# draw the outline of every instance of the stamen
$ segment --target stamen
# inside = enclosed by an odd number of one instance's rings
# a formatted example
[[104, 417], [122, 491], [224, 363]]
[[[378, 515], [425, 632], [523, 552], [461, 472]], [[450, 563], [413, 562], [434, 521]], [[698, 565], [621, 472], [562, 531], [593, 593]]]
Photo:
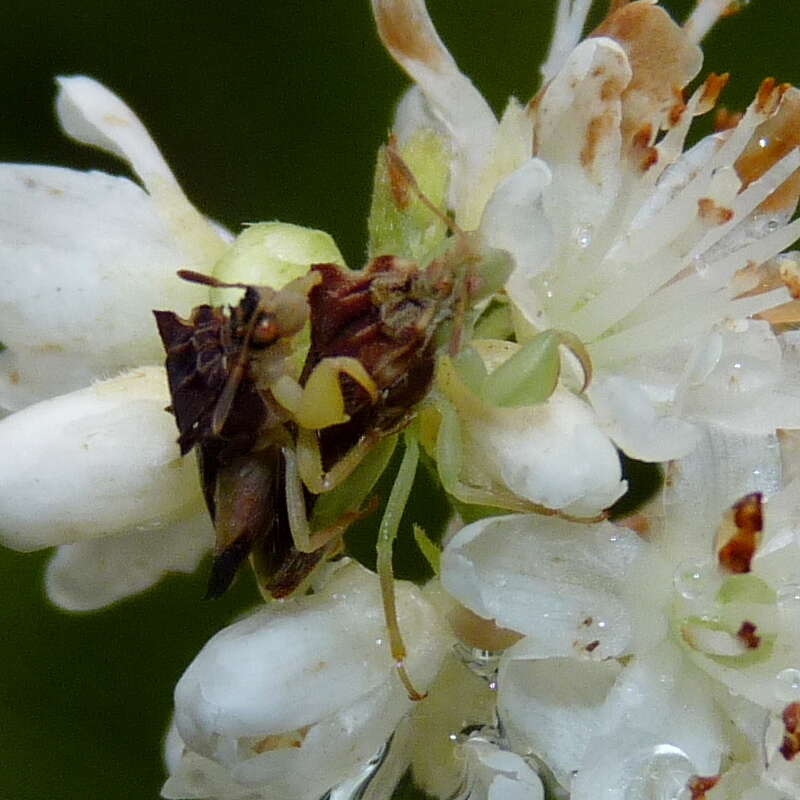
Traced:
[[684, 29], [691, 42], [698, 43], [702, 40], [721, 17], [725, 15], [730, 5], [730, 0], [699, 0], [698, 4], [685, 23]]
[[543, 84], [548, 83], [561, 70], [568, 56], [579, 42], [591, 4], [593, 0], [559, 0], [551, 42], [547, 57], [540, 68]]

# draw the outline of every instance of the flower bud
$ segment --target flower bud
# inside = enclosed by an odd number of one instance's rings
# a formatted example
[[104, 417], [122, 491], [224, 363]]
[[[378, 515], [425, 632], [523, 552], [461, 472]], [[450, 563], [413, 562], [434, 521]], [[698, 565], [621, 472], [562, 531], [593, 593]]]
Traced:
[[164, 410], [169, 401], [164, 373], [162, 368], [143, 367], [87, 388], [35, 404], [0, 421], [0, 480], [4, 488], [0, 501], [0, 541], [7, 546], [25, 551], [161, 525], [196, 512], [202, 502], [194, 462], [180, 458], [173, 418]]

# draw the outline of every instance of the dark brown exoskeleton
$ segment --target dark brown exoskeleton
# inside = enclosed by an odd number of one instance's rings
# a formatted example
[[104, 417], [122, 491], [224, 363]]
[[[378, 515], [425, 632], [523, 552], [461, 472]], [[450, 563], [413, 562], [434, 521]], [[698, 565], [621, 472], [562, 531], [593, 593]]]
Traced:
[[[196, 447], [205, 499], [217, 533], [208, 597], [222, 595], [246, 556], [252, 554], [262, 590], [273, 597], [284, 597], [296, 590], [320, 561], [336, 548], [340, 536], [360, 511], [355, 509], [328, 532], [317, 532], [314, 547], [299, 549], [292, 521], [311, 512], [316, 495], [337, 486], [380, 439], [404, 427], [431, 386], [435, 362], [433, 334], [448, 312], [453, 283], [442, 279], [441, 263], [420, 271], [414, 263], [383, 255], [362, 271], [351, 272], [334, 264], [315, 264], [307, 275], [279, 291], [248, 285], [239, 306], [226, 309], [204, 305], [195, 308], [187, 321], [168, 311], [154, 311], [167, 356], [166, 367], [182, 455]], [[330, 368], [336, 373], [343, 406], [343, 421], [317, 428], [279, 389], [281, 380], [292, 382], [286, 367], [292, 340], [309, 320], [311, 344], [299, 382], [306, 391], [313, 390], [312, 374]], [[287, 459], [302, 480], [300, 510], [287, 508]], [[230, 286], [191, 272], [180, 273], [185, 279], [217, 286]]]
[[[282, 373], [289, 352], [288, 339], [302, 329], [308, 318], [307, 291], [313, 280], [309, 277], [294, 282], [279, 293], [267, 287], [247, 287], [241, 302], [228, 310], [203, 304], [193, 310], [188, 321], [169, 311], [154, 311], [158, 328], [167, 353], [166, 368], [182, 456], [196, 447], [204, 496], [216, 530], [216, 544], [207, 597], [217, 597], [226, 590], [243, 560], [257, 544], [271, 581], [264, 588], [275, 597], [289, 594], [317, 563], [323, 554], [299, 554], [294, 550], [285, 507], [283, 447], [292, 446], [292, 435], [287, 425], [291, 416], [274, 401], [268, 384]], [[217, 286], [222, 284], [194, 273], [181, 272], [185, 279]]]

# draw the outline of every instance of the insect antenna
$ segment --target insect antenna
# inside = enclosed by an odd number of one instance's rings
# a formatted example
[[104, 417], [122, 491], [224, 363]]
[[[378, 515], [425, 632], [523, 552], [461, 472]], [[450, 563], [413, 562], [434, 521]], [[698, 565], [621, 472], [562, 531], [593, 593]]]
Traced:
[[211, 276], [191, 270], [185, 269], [177, 270], [177, 275], [184, 280], [190, 282], [209, 286], [213, 288], [232, 288], [249, 289], [249, 285], [241, 283], [230, 283], [221, 281]]
[[393, 178], [392, 182], [395, 192], [399, 189], [410, 189], [434, 216], [438, 218], [455, 236], [466, 237], [465, 233], [456, 222], [433, 203], [422, 190], [412, 172], [398, 150], [396, 137], [391, 134], [385, 152], [390, 175], [401, 179], [405, 185], [398, 187]]
[[454, 261], [467, 263], [468, 274], [461, 280], [457, 281], [454, 287], [454, 325], [449, 347], [450, 355], [455, 357], [461, 349], [463, 337], [463, 321], [470, 301], [470, 288], [473, 283], [474, 273], [474, 262], [478, 260], [479, 254], [475, 251], [473, 239], [453, 219], [434, 204], [422, 190], [411, 170], [398, 151], [396, 136], [391, 135], [385, 151], [389, 171], [392, 176], [392, 184], [396, 194], [403, 194], [409, 189], [414, 193], [430, 212], [442, 222], [457, 239], [457, 247], [454, 253]]

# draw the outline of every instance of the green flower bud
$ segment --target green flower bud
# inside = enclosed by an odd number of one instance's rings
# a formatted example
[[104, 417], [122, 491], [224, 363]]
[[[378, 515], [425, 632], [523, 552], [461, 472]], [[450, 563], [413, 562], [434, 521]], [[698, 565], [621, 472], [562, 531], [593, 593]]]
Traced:
[[[411, 187], [403, 184], [396, 176], [394, 180], [385, 155], [385, 147], [379, 151], [375, 174], [371, 209], [368, 223], [370, 259], [380, 255], [394, 255], [424, 262], [448, 234], [445, 225], [423, 202]], [[435, 207], [445, 210], [450, 164], [450, 154], [441, 136], [430, 130], [420, 130], [399, 150], [399, 154], [413, 175], [419, 188]]]
[[[313, 263], [335, 263], [344, 266], [344, 260], [333, 239], [326, 232], [279, 221], [252, 224], [241, 233], [214, 267], [214, 277], [225, 282], [235, 282], [256, 285], [267, 285], [279, 290], [292, 280], [305, 274]], [[227, 289], [212, 289], [210, 302], [214, 305], [237, 302], [242, 291]]]

